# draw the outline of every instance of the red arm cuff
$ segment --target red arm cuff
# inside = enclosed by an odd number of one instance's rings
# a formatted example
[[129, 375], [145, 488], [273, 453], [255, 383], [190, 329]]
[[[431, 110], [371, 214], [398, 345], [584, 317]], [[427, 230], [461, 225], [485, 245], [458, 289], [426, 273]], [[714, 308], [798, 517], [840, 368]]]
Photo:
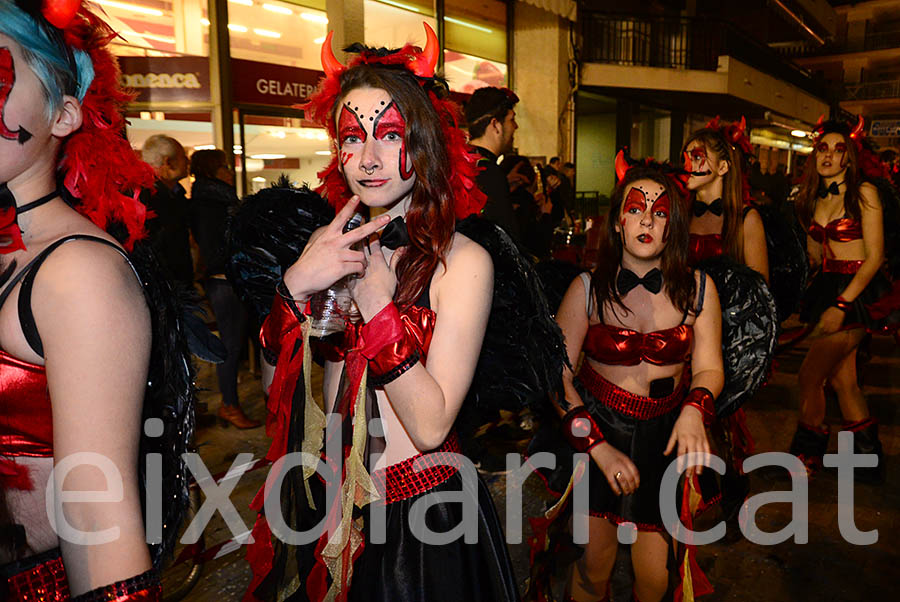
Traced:
[[682, 407], [690, 405], [696, 407], [702, 413], [704, 425], [709, 426], [713, 421], [715, 417], [715, 398], [709, 390], [703, 387], [698, 387], [690, 391], [682, 403]]
[[290, 296], [283, 282], [280, 282], [276, 287], [277, 293], [274, 297], [271, 311], [264, 321], [260, 331], [260, 341], [266, 360], [274, 365], [280, 352], [281, 341], [285, 338], [286, 334], [301, 324], [305, 319], [305, 307], [301, 308]]
[[372, 384], [379, 386], [383, 386], [394, 380], [418, 362], [420, 357], [415, 338], [407, 330], [393, 301], [387, 305], [360, 329], [360, 353], [369, 360], [369, 372]]
[[589, 451], [604, 441], [605, 439], [597, 424], [584, 406], [577, 406], [568, 412], [562, 419], [564, 435], [570, 444], [577, 452], [584, 453]]

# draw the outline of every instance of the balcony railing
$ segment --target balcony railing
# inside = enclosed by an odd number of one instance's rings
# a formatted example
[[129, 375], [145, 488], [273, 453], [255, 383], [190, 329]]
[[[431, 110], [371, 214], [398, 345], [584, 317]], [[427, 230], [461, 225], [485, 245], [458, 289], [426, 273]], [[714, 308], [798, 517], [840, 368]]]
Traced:
[[865, 82], [854, 84], [846, 84], [843, 100], [861, 100], [884, 99], [900, 99], [900, 80], [889, 80], [887, 81]]
[[727, 55], [780, 79], [787, 81], [817, 96], [825, 94], [820, 82], [814, 79], [804, 70], [785, 59], [776, 51], [750, 37], [730, 23], [719, 20], [692, 18], [631, 18], [584, 11], [578, 16], [582, 26], [584, 60], [588, 62], [681, 69], [690, 69], [714, 71], [718, 68], [718, 56]]
[[853, 53], [890, 49], [900, 49], [900, 31], [868, 33], [865, 37], [853, 43], [847, 43], [840, 45], [832, 43], [821, 46], [814, 46], [810, 42], [802, 41], [773, 44], [772, 48], [785, 58], [792, 58], [826, 56], [838, 54]]
[[864, 42], [865, 50], [874, 50], [894, 48], [900, 48], [900, 31], [891, 31], [887, 32], [870, 33], [866, 35]]

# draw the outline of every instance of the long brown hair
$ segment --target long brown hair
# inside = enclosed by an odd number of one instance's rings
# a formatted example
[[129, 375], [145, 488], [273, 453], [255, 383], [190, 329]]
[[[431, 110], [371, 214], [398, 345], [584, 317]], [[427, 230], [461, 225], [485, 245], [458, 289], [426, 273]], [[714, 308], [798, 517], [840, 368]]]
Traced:
[[397, 262], [398, 289], [395, 298], [401, 308], [410, 306], [426, 287], [439, 263], [443, 264], [455, 230], [455, 217], [451, 185], [450, 160], [440, 118], [427, 95], [443, 92], [436, 87], [427, 92], [404, 66], [360, 65], [349, 69], [340, 76], [341, 95], [332, 109], [332, 122], [343, 97], [353, 89], [368, 88], [382, 89], [390, 95], [406, 122], [405, 141], [416, 175], [409, 208], [405, 217], [410, 243]]
[[799, 218], [804, 227], [808, 228], [812, 222], [821, 181], [817, 168], [818, 143], [825, 134], [836, 133], [842, 136], [847, 149], [847, 166], [844, 177], [846, 191], [843, 201], [844, 210], [855, 220], [861, 220], [861, 212], [859, 200], [859, 189], [860, 181], [858, 153], [856, 145], [849, 135], [849, 126], [835, 121], [828, 121], [821, 125], [821, 133], [813, 147], [813, 151], [806, 160], [799, 190], [796, 201], [796, 210]]
[[[723, 178], [723, 217], [722, 240], [724, 252], [738, 263], [744, 264], [742, 227], [743, 217], [743, 179], [740, 152], [728, 142], [723, 134], [719, 129], [709, 128], [703, 128], [690, 135], [682, 148], [684, 153], [691, 142], [697, 141], [704, 145], [707, 151], [715, 154], [719, 160], [725, 160], [729, 168]], [[714, 170], [718, 167], [710, 164], [710, 168]]]
[[615, 304], [630, 312], [616, 290], [616, 279], [623, 255], [623, 243], [621, 234], [614, 229], [619, 219], [625, 191], [629, 185], [639, 180], [650, 180], [663, 186], [670, 199], [670, 212], [668, 224], [668, 236], [661, 258], [661, 271], [669, 299], [678, 310], [685, 312], [693, 310], [696, 291], [696, 282], [688, 263], [690, 213], [686, 209], [686, 204], [674, 182], [654, 168], [641, 166], [630, 168], [614, 190], [607, 222], [607, 236], [602, 242], [604, 248], [600, 255], [603, 259], [592, 275], [592, 291], [597, 301], [598, 313], [602, 318], [602, 309], [605, 303]]

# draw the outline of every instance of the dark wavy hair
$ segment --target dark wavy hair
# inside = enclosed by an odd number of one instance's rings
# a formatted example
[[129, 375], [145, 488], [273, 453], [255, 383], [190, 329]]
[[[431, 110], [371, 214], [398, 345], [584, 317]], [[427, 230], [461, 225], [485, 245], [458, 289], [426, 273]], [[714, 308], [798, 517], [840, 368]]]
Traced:
[[843, 202], [845, 211], [855, 220], [861, 220], [861, 213], [859, 195], [859, 187], [862, 182], [860, 175], [858, 149], [850, 135], [850, 128], [848, 124], [830, 120], [820, 126], [820, 133], [815, 142], [812, 153], [805, 163], [799, 190], [796, 201], [796, 209], [798, 217], [805, 228], [809, 227], [812, 221], [818, 196], [821, 180], [817, 170], [818, 143], [825, 134], [835, 133], [842, 136], [846, 145], [848, 162], [844, 178], [846, 185], [846, 191]]
[[716, 128], [703, 128], [691, 134], [683, 145], [682, 154], [691, 142], [696, 141], [702, 143], [707, 150], [713, 152], [721, 160], [725, 160], [730, 168], [723, 178], [723, 215], [722, 242], [725, 253], [740, 264], [744, 264], [742, 227], [743, 219], [743, 181], [740, 151], [727, 141], [722, 131]]
[[619, 305], [627, 312], [631, 311], [623, 302], [616, 289], [616, 279], [623, 256], [622, 235], [614, 228], [618, 224], [626, 189], [632, 184], [640, 180], [650, 180], [663, 186], [671, 201], [667, 241], [661, 257], [661, 269], [668, 296], [676, 308], [684, 312], [693, 311], [696, 291], [696, 282], [688, 262], [690, 212], [675, 183], [656, 168], [639, 166], [628, 170], [613, 192], [610, 210], [607, 220], [607, 236], [602, 242], [601, 261], [593, 272], [591, 288], [597, 302], [598, 312], [602, 317], [602, 308], [606, 303]]
[[200, 178], [215, 179], [219, 168], [228, 166], [227, 156], [223, 150], [219, 149], [205, 149], [196, 151], [191, 155], [189, 173], [196, 178]]
[[416, 175], [410, 206], [405, 218], [409, 235], [410, 244], [398, 261], [396, 270], [398, 285], [395, 301], [402, 308], [412, 305], [428, 284], [439, 263], [444, 263], [455, 229], [455, 216], [451, 183], [451, 163], [440, 117], [427, 95], [441, 93], [442, 88], [434, 86], [427, 92], [413, 74], [403, 66], [359, 65], [346, 70], [340, 77], [341, 94], [332, 109], [332, 122], [343, 99], [350, 91], [360, 88], [382, 89], [390, 95], [406, 122], [405, 141]]

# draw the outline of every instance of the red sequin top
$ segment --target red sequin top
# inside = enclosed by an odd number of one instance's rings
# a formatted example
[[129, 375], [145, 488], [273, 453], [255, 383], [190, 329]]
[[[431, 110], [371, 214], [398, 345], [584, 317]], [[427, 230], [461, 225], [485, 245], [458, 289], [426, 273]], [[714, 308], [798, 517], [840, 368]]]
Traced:
[[828, 239], [837, 242], [849, 242], [855, 240], [863, 239], [862, 227], [861, 222], [850, 217], [843, 217], [831, 221], [827, 225], [823, 226], [813, 220], [808, 230], [810, 237], [817, 242], [822, 243]]
[[0, 455], [13, 456], [52, 457], [52, 416], [45, 367], [22, 361], [0, 350]]
[[703, 260], [723, 254], [723, 246], [721, 234], [697, 234], [691, 233], [689, 237], [689, 264], [694, 265]]
[[691, 325], [681, 324], [675, 327], [647, 333], [643, 333], [633, 330], [599, 323], [590, 326], [583, 344], [583, 350], [588, 357], [602, 364], [630, 366], [645, 362], [657, 365], [670, 365], [684, 362], [688, 360], [692, 348], [693, 332]]

